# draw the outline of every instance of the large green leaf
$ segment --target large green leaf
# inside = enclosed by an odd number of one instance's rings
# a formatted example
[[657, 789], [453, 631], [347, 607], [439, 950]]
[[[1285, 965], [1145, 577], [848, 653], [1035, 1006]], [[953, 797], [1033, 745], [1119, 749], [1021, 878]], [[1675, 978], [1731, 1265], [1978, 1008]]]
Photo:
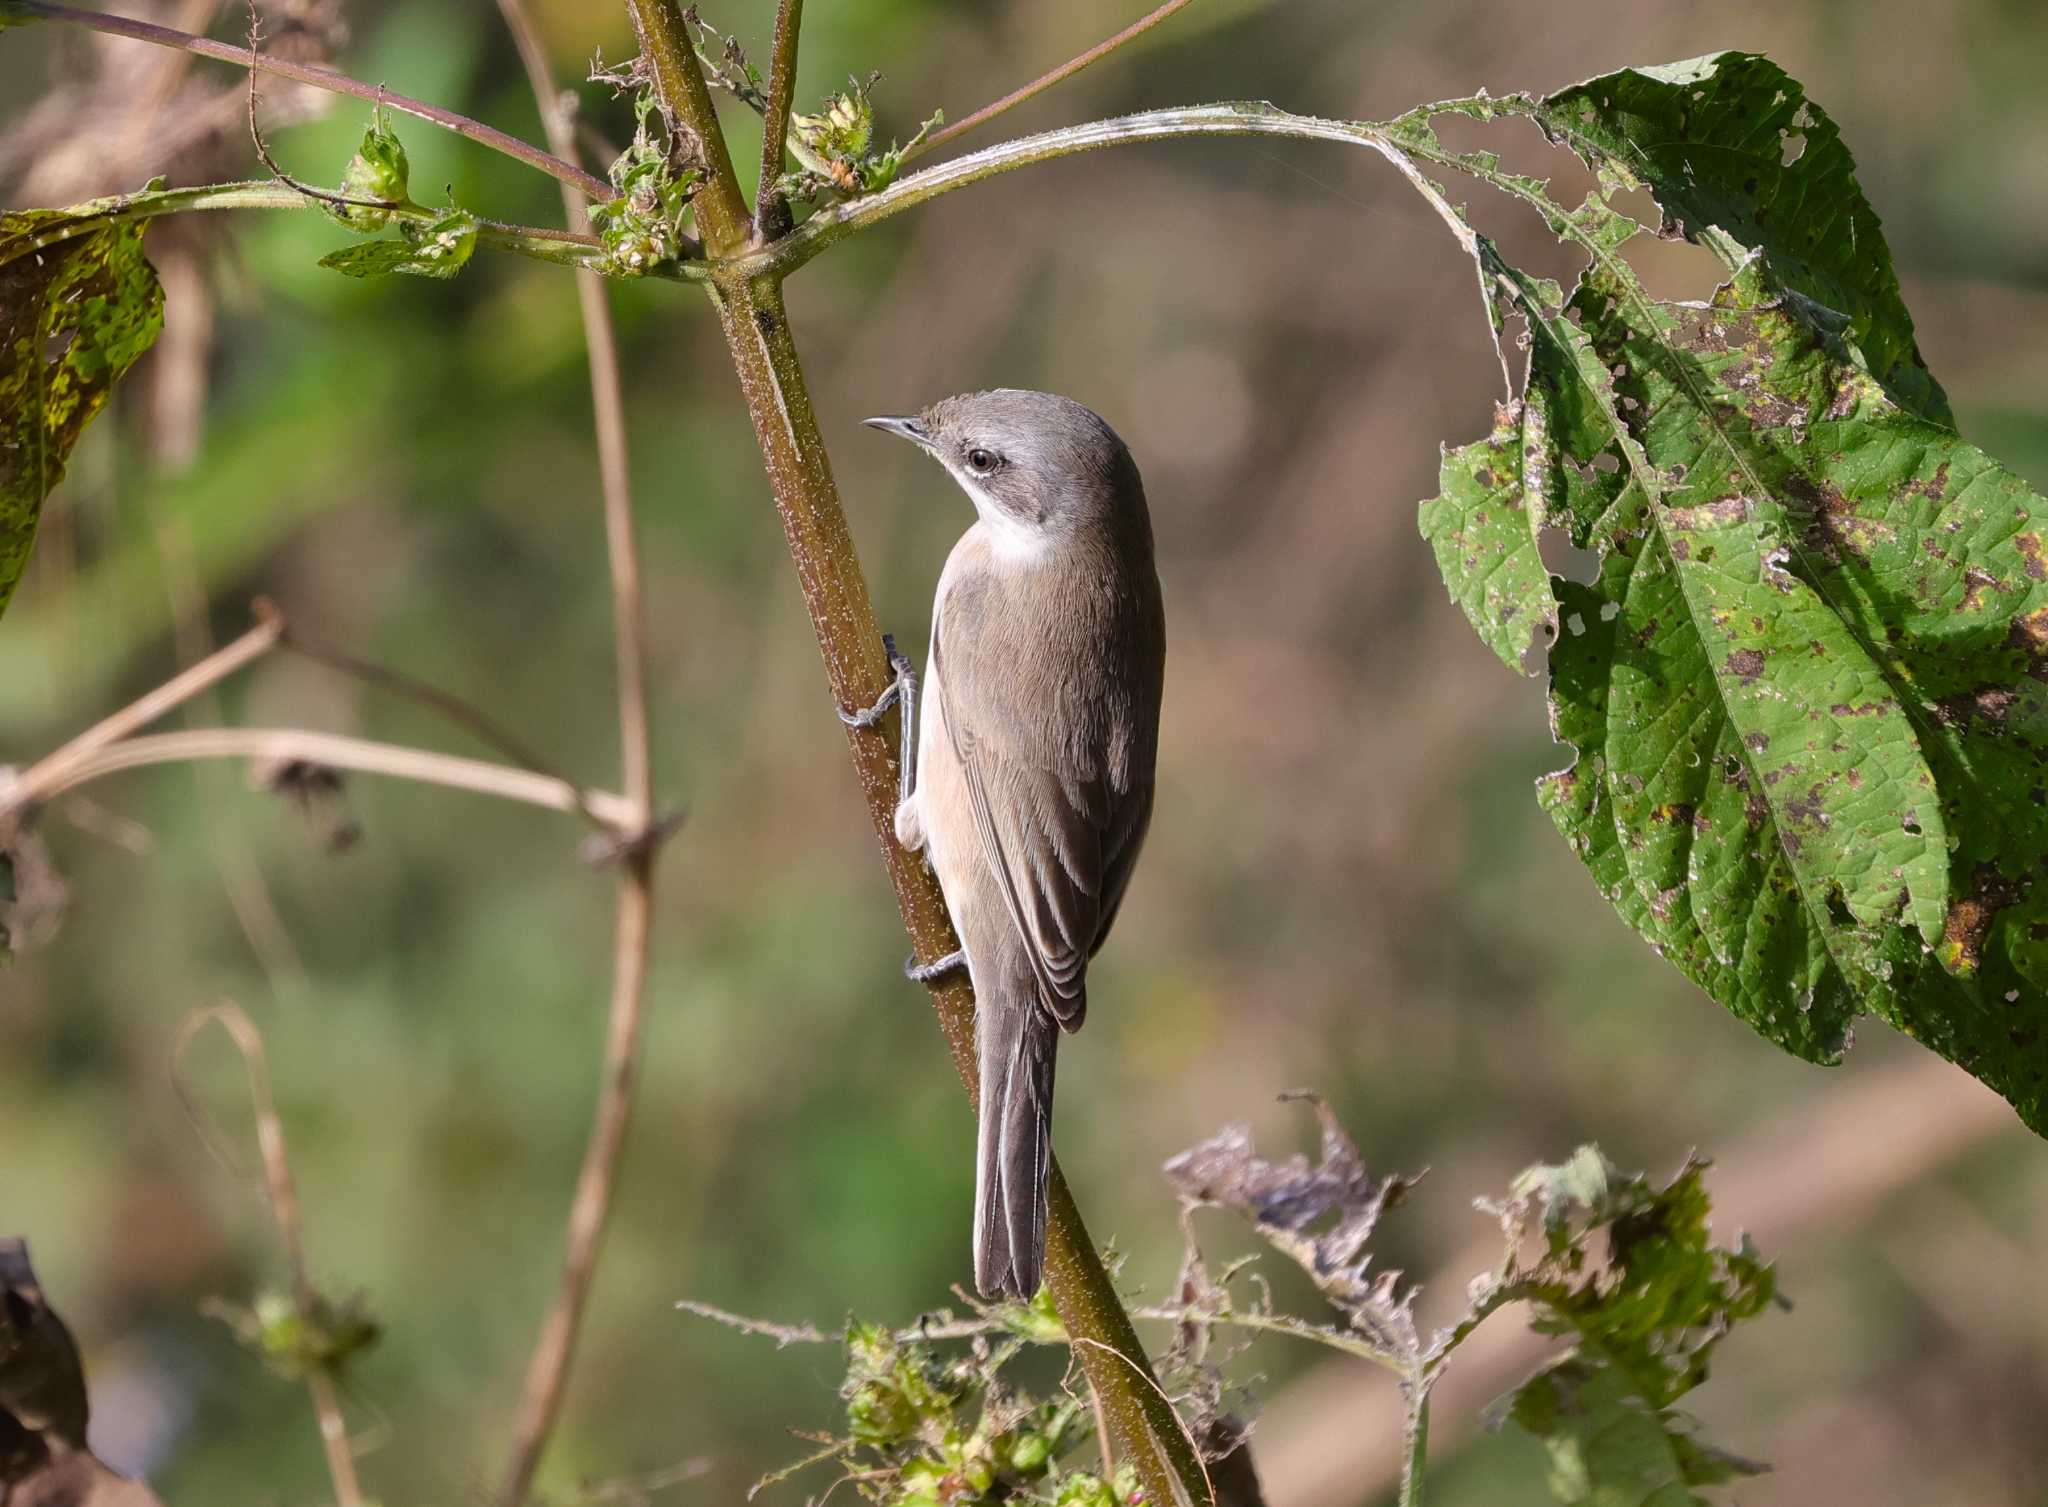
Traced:
[[[1600, 169], [1601, 186], [1582, 209], [1566, 213], [1535, 180], [1510, 178], [1479, 157], [1458, 162], [1533, 205], [1592, 261], [1570, 298], [1505, 266], [1481, 243], [1493, 282], [1531, 325], [1525, 407], [1542, 415], [1547, 454], [1522, 461], [1546, 490], [1537, 510], [1600, 560], [1586, 586], [1495, 568], [1486, 579], [1490, 620], [1563, 619], [1550, 659], [1554, 727], [1579, 760], [1540, 785], [1539, 798], [1624, 918], [1713, 996], [1788, 1050], [1817, 1061], [1838, 1057], [1859, 1014], [1874, 1013], [1962, 1065], [2006, 1096], [2035, 1129], [2048, 1128], [2048, 1044], [2041, 1031], [2048, 947], [2048, 503], [1951, 430], [1942, 393], [1921, 365], [1880, 232], [1831, 124], [1780, 71], [1754, 56], [1730, 55], [1613, 76], [1518, 106]], [[1620, 215], [1619, 194], [1646, 186], [1673, 225], [1731, 259], [1731, 278], [1705, 305], [1653, 301], [1620, 252], [1640, 228]], [[1499, 507], [1472, 486], [1480, 451], [1469, 446], [1423, 525], [1454, 508], [1466, 538]], [[1473, 552], [1445, 560], [1446, 582], [1498, 652], [1501, 634], [1475, 612]], [[1806, 134], [1795, 161], [1779, 133]]]
[[44, 500], [61, 478], [71, 450], [86, 426], [103, 408], [114, 385], [153, 342], [162, 328], [162, 290], [140, 247], [144, 221], [101, 222], [92, 205], [75, 210], [32, 210], [0, 214], [0, 612], [4, 609], [28, 561]]

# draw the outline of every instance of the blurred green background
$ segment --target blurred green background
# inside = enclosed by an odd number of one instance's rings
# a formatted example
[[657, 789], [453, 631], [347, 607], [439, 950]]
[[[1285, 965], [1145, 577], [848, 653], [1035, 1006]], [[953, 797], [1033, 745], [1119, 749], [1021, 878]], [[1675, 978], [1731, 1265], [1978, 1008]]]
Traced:
[[[2036, 1278], [2048, 1236], [2048, 1151], [1971, 1081], [1874, 1027], [1834, 1074], [1783, 1058], [1665, 968], [1609, 911], [1531, 799], [1530, 780], [1557, 764], [1537, 684], [1506, 676], [1445, 599], [1413, 520], [1444, 441], [1483, 434], [1498, 381], [1465, 264], [1423, 204], [1369, 153], [1228, 141], [1124, 149], [971, 189], [845, 245], [791, 283], [790, 310], [882, 620], [921, 653], [935, 575], [968, 510], [938, 472], [856, 421], [983, 385], [1049, 387], [1098, 407], [1132, 443], [1150, 486], [1172, 632], [1156, 826], [1080, 1038], [1062, 1054], [1058, 1147], [1094, 1229], [1153, 1298], [1171, 1293], [1180, 1240], [1160, 1160], [1236, 1118], [1279, 1151], [1309, 1134], [1277, 1093], [1311, 1085], [1331, 1096], [1375, 1166], [1435, 1170], [1385, 1232], [1386, 1260], [1438, 1278], [1424, 1317], [1453, 1306], [1490, 1225], [1468, 1201], [1591, 1138], [1622, 1164], [1669, 1172], [1691, 1146], [1719, 1156], [1720, 1232], [1751, 1229], [1798, 1305], [1736, 1338], [1698, 1404], [1716, 1442], [1779, 1467], [1733, 1495], [1744, 1503], [2048, 1503], [2048, 1314]], [[173, 1093], [168, 1054], [186, 1012], [231, 997], [266, 1031], [318, 1282], [367, 1296], [388, 1332], [353, 1377], [366, 1480], [387, 1506], [481, 1500], [500, 1472], [521, 1367], [552, 1288], [598, 1072], [612, 880], [580, 865], [572, 822], [459, 794], [357, 779], [339, 811], [295, 809], [225, 767], [122, 775], [55, 804], [42, 825], [70, 902], [0, 982], [0, 1232], [22, 1234], [88, 1353], [102, 1451], [180, 1502], [317, 1502], [326, 1482], [303, 1391], [269, 1377], [198, 1305], [284, 1284], [261, 1193], [213, 1158]], [[972, 1122], [904, 950], [734, 383], [703, 299], [666, 285], [617, 287], [651, 622], [659, 791], [691, 816], [662, 866], [644, 1074], [611, 1235], [545, 1489], [705, 1462], [662, 1500], [728, 1501], [835, 1418], [836, 1356], [734, 1335], [673, 1312], [681, 1296], [778, 1319], [911, 1318], [966, 1277]], [[0, 640], [0, 760], [25, 763], [175, 667], [177, 605], [201, 592], [216, 639], [239, 632], [263, 592], [306, 633], [461, 692], [593, 784], [618, 777], [606, 576], [580, 330], [564, 273], [483, 255], [456, 283], [355, 283], [314, 265], [348, 236], [311, 214], [159, 225], [150, 242], [170, 292], [166, 338], [77, 455]], [[1889, 234], [1927, 355], [1973, 439], [2048, 483], [2048, 95], [2038, 86], [2048, 13], [2030, 1], [1199, 3], [1140, 45], [1001, 123], [1000, 133], [1162, 103], [1259, 96], [1322, 115], [1385, 116], [1435, 96], [1532, 88], [1731, 46], [1770, 52], [1838, 119]], [[10, 206], [256, 172], [232, 72], [45, 26], [0, 43], [0, 165]], [[907, 136], [934, 105], [956, 117], [1092, 43], [1141, 5], [872, 1], [810, 7], [799, 101], [879, 67], [883, 131]], [[313, 4], [271, 17], [272, 46], [334, 46], [338, 67], [540, 138], [518, 60], [486, 0]], [[1384, 1377], [1268, 1340], [1235, 1367], [1272, 1406], [1256, 1447], [1277, 1507], [1387, 1500], [1396, 1432]], [[275, 656], [225, 688], [219, 715], [484, 752], [427, 714], [297, 658]], [[1538, 1449], [1471, 1426], [1504, 1381], [1474, 1357], [1467, 1392], [1438, 1407], [1434, 1500], [1447, 1506], [1543, 1500]], [[501, 219], [558, 223], [554, 184], [417, 122], [402, 122], [415, 188]], [[316, 181], [338, 176], [364, 112], [266, 87], [278, 157]], [[561, 77], [632, 51], [616, 5], [538, 4]], [[189, 1061], [200, 1099], [246, 1147], [247, 1101], [225, 1040], [208, 1036]], [[1514, 210], [1471, 194], [1477, 220], [1527, 261], [1555, 263]], [[725, 0], [709, 18], [765, 54], [769, 0]], [[1530, 132], [1489, 134], [1514, 165], [1573, 176]], [[1654, 271], [1670, 292], [1703, 293], [1699, 260], [1670, 252]], [[586, 119], [617, 142], [623, 107], [586, 88]], [[166, 0], [143, 13], [187, 25], [220, 7]], [[758, 128], [733, 110], [736, 157], [751, 162]], [[336, 820], [361, 827], [350, 851], [325, 850]]]

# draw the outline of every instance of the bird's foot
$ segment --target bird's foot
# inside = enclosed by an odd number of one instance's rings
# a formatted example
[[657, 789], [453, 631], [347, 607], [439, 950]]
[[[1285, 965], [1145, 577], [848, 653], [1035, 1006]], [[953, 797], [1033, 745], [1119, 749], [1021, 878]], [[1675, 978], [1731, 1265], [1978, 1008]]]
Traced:
[[909, 799], [915, 788], [915, 716], [917, 677], [912, 661], [897, 649], [893, 634], [883, 633], [882, 642], [894, 679], [871, 706], [850, 713], [841, 708], [835, 708], [840, 720], [849, 727], [865, 729], [874, 727], [890, 708], [900, 702], [902, 711], [899, 753], [899, 804]]
[[966, 965], [964, 950], [956, 950], [928, 964], [920, 964], [914, 955], [906, 959], [903, 970], [907, 979], [917, 983], [928, 984]]

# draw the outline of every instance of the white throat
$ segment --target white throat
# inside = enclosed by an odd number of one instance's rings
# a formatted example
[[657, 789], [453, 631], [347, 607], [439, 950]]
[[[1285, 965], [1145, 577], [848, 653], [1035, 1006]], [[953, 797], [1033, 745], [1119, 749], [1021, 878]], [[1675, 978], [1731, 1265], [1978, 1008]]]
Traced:
[[976, 508], [980, 525], [998, 559], [1020, 563], [1038, 560], [1046, 554], [1050, 542], [1045, 530], [1025, 524], [1009, 513], [992, 498], [975, 477], [948, 466], [949, 471], [959, 483]]

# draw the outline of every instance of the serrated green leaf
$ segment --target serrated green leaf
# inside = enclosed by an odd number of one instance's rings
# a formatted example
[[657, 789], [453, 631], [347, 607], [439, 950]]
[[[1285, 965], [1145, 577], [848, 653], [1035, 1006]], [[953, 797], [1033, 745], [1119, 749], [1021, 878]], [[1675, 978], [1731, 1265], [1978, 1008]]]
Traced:
[[[1508, 1416], [1543, 1443], [1550, 1456], [1550, 1486], [1558, 1501], [1578, 1507], [1674, 1507], [1699, 1501], [1689, 1488], [1756, 1473], [1760, 1467], [1701, 1443], [1674, 1405], [1706, 1379], [1711, 1355], [1732, 1327], [1760, 1314], [1777, 1298], [1773, 1274], [1744, 1241], [1731, 1249], [1712, 1244], [1704, 1161], [1694, 1158], [1661, 1189], [1642, 1176], [1623, 1177], [1590, 1145], [1562, 1165], [1531, 1168], [1517, 1179], [1509, 1202], [1496, 1208], [1507, 1241], [1509, 1266], [1482, 1299], [1514, 1298], [1528, 1301], [1536, 1330], [1572, 1339], [1572, 1349], [1513, 1393]], [[1527, 1270], [1516, 1267], [1517, 1254], [1537, 1227], [1542, 1234], [1542, 1257]], [[1606, 1235], [1606, 1260], [1597, 1259], [1593, 1240]]]
[[1575, 539], [1604, 553], [1600, 577], [1573, 615], [1603, 619], [1601, 634], [1565, 634], [1552, 658], [1559, 733], [1599, 757], [1545, 788], [1545, 804], [1626, 918], [1715, 996], [1792, 1051], [1824, 1061], [1839, 1053], [1857, 1013], [1874, 1012], [1992, 1084], [2038, 1129], [2048, 1114], [2048, 1050], [2039, 1033], [2040, 988], [2048, 981], [2048, 896], [2033, 878], [2048, 867], [2048, 826], [2037, 814], [2048, 775], [2048, 598], [2038, 529], [2048, 504], [1950, 431], [1902, 409], [1837, 334], [1841, 324], [1771, 282], [1765, 262], [1750, 262], [1708, 308], [1652, 304], [1621, 262], [1591, 268], [1566, 319], [1544, 320], [1530, 380], [1572, 411], [1562, 469], [1623, 455], [1627, 465], [1567, 503]]
[[1660, 1416], [1630, 1389], [1626, 1377], [1581, 1352], [1533, 1376], [1514, 1394], [1508, 1417], [1542, 1443], [1550, 1459], [1546, 1480], [1554, 1498], [1568, 1507], [1685, 1507], [1705, 1501], [1691, 1490], [1683, 1457]]
[[1421, 504], [1419, 522], [1452, 596], [1484, 640], [1513, 670], [1536, 673], [1529, 656], [1555, 640], [1558, 624], [1556, 604], [1536, 540], [1544, 522], [1545, 475], [1551, 454], [1540, 399], [1498, 405], [1491, 437], [1442, 454], [1438, 496]]
[[1911, 412], [1952, 426], [1947, 399], [1921, 359], [1877, 215], [1855, 179], [1855, 164], [1833, 121], [1789, 74], [1758, 54], [1727, 52], [1660, 67], [1621, 70], [1560, 91], [1541, 102], [1536, 120], [1553, 140], [1567, 145], [1592, 166], [1616, 169], [1653, 194], [1674, 230], [1697, 242], [1711, 229], [1768, 256], [1776, 283], [1847, 317], [1846, 335], [1863, 351], [1870, 371]]
[[155, 340], [162, 327], [162, 288], [141, 247], [145, 221], [93, 224], [101, 203], [70, 210], [28, 210], [0, 214], [0, 613], [4, 611], [31, 553], [43, 502], [62, 477], [68, 457], [85, 427], [105, 406], [113, 387]]
[[[1602, 189], [1571, 212], [1525, 181], [1486, 180], [1531, 204], [1593, 262], [1562, 311], [1554, 291], [1495, 261], [1486, 272], [1529, 319], [1531, 356], [1524, 401], [1542, 412], [1552, 450], [1542, 510], [1602, 562], [1590, 586], [1553, 585], [1563, 627], [1551, 654], [1553, 728], [1580, 752], [1577, 764], [1539, 784], [1539, 799], [1625, 919], [1702, 987], [1774, 1041], [1813, 1061], [1838, 1058], [1860, 1013], [1876, 1014], [1992, 1085], [2038, 1130], [2048, 1131], [2048, 688], [2048, 502], [1952, 432], [1941, 391], [1924, 371], [1879, 228], [1831, 122], [1780, 69], [1745, 54], [1597, 78], [1527, 109], [1596, 168]], [[1638, 185], [1655, 195], [1672, 230], [1714, 245], [1735, 269], [1709, 305], [1659, 303], [1648, 296], [1620, 251], [1635, 234], [1614, 201]], [[1468, 587], [1447, 560], [1454, 596]]]
[[475, 218], [463, 210], [455, 210], [424, 226], [407, 221], [400, 224], [401, 236], [347, 246], [323, 257], [318, 265], [358, 278], [372, 278], [395, 273], [449, 279], [460, 273], [474, 251], [478, 227]]

